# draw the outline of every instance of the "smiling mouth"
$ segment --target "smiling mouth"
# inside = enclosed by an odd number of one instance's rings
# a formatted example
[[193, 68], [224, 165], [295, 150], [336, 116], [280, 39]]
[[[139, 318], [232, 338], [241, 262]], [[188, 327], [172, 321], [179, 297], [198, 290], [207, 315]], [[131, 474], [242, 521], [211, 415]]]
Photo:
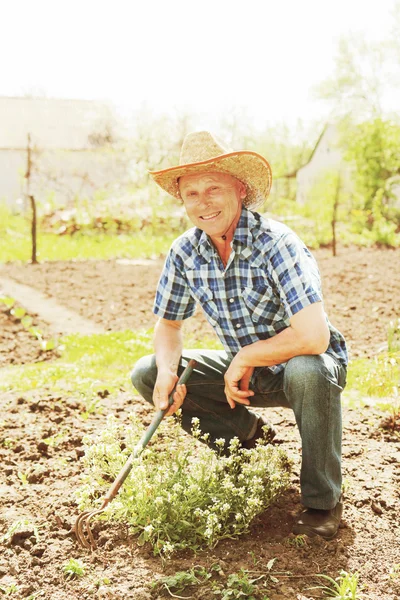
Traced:
[[221, 211], [220, 211], [213, 213], [209, 215], [203, 216], [200, 217], [200, 219], [207, 221], [213, 219], [221, 214]]

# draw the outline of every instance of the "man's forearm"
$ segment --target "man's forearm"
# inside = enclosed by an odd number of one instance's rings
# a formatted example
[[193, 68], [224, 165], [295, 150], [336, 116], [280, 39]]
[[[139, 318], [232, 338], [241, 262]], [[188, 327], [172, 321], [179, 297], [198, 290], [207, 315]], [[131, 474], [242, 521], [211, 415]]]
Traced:
[[273, 337], [266, 340], [261, 340], [242, 348], [234, 360], [239, 365], [245, 367], [271, 366], [286, 362], [295, 356], [306, 354], [318, 354], [323, 353], [326, 349], [326, 344], [322, 341], [309, 340], [299, 334], [289, 326], [288, 328]]
[[166, 371], [171, 372], [176, 374], [178, 369], [179, 362], [181, 357], [183, 348], [181, 327], [173, 321], [171, 324], [166, 324], [164, 319], [157, 322], [155, 329], [154, 346], [158, 372]]

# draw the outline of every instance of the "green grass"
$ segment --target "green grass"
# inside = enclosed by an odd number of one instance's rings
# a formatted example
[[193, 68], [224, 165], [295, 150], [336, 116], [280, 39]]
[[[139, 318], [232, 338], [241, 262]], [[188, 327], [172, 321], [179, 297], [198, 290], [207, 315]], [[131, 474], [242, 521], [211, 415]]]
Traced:
[[[116, 258], [157, 258], [162, 255], [166, 254], [173, 240], [177, 237], [176, 234], [163, 234], [151, 235], [140, 232], [129, 235], [110, 235], [98, 233], [87, 235], [78, 233], [72, 236], [61, 236], [51, 233], [41, 233], [38, 238], [37, 255], [39, 262], [65, 260], [85, 260], [89, 259], [106, 260]], [[31, 244], [29, 232], [9, 230], [5, 233], [0, 232], [0, 262], [29, 261], [31, 256]]]
[[[122, 389], [131, 389], [130, 373], [135, 363], [140, 357], [153, 352], [152, 338], [154, 333], [150, 330], [135, 333], [131, 331], [115, 332], [85, 336], [77, 334], [64, 337], [61, 341], [62, 356], [54, 361], [6, 367], [0, 370], [0, 391], [8, 391], [12, 390], [22, 392], [35, 389], [50, 389], [54, 392], [59, 392], [72, 395], [82, 395], [88, 400], [96, 396], [99, 391], [106, 389], [111, 393], [115, 393]], [[209, 337], [198, 341], [188, 339], [188, 348], [205, 347], [212, 349], [221, 347], [217, 339]]]
[[400, 385], [400, 352], [393, 352], [380, 354], [372, 359], [357, 359], [351, 362], [349, 366], [348, 373], [347, 389], [357, 392], [360, 396], [384, 398], [396, 397], [398, 393]]

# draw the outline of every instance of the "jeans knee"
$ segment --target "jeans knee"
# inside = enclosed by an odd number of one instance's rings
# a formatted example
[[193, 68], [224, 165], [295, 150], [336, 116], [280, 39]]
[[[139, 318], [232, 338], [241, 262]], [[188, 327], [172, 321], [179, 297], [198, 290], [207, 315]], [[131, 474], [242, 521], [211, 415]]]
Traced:
[[157, 372], [154, 355], [142, 357], [137, 361], [131, 375], [131, 380], [133, 385], [138, 392], [147, 399], [146, 397], [150, 391], [154, 388]]
[[317, 390], [319, 387], [322, 381], [326, 379], [324, 372], [325, 369], [323, 360], [320, 355], [299, 355], [301, 356], [296, 356], [289, 360], [285, 367], [284, 378], [284, 388], [286, 394], [295, 391], [303, 392], [306, 388]]

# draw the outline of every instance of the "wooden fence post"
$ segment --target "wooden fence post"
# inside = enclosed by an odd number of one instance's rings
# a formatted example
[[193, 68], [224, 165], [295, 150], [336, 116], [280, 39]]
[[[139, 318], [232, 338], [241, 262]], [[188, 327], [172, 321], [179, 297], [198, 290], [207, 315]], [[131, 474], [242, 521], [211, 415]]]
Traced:
[[31, 175], [32, 169], [31, 146], [31, 137], [28, 133], [27, 152], [27, 168], [25, 176], [27, 182], [26, 187], [26, 194], [29, 199], [31, 207], [32, 214], [31, 227], [31, 241], [32, 239], [31, 262], [33, 264], [38, 264], [37, 257], [37, 211], [35, 198], [31, 192]]

